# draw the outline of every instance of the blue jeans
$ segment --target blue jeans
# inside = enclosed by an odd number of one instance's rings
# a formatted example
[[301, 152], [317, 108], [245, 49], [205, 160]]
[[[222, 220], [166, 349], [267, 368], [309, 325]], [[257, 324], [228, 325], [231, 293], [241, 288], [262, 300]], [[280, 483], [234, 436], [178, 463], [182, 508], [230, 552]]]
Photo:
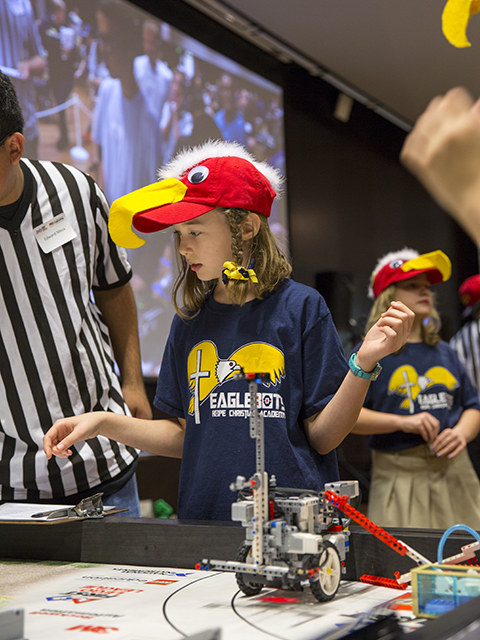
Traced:
[[108, 517], [113, 517], [117, 516], [122, 517], [140, 517], [140, 506], [135, 473], [130, 480], [117, 492], [107, 497], [103, 498], [103, 504], [120, 508], [125, 508], [129, 510]]

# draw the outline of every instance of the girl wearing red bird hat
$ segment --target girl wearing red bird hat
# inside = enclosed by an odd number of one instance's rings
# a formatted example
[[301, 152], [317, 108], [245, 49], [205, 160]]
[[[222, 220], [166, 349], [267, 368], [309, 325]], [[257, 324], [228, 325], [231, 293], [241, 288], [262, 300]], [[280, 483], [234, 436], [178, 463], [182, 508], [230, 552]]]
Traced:
[[273, 200], [279, 193], [282, 181], [277, 171], [264, 162], [258, 162], [239, 144], [219, 141], [183, 151], [160, 172], [160, 181], [112, 203], [109, 229], [114, 242], [128, 248], [144, 244], [131, 229], [151, 233], [174, 226], [179, 262], [179, 275], [173, 291], [177, 313], [166, 345], [154, 405], [172, 418], [150, 421], [134, 419], [119, 420], [107, 413], [88, 414], [56, 422], [43, 439], [46, 455], [70, 456], [75, 443], [98, 433], [153, 453], [182, 458], [178, 511], [179, 518], [231, 520], [231, 505], [237, 497], [228, 489], [238, 472], [247, 477], [255, 470], [255, 456], [249, 428], [250, 400], [247, 383], [234, 377], [237, 371], [269, 373], [270, 379], [262, 382], [256, 397], [265, 421], [265, 469], [275, 475], [279, 486], [324, 490], [324, 483], [338, 479], [335, 449], [355, 423], [370, 382], [378, 373], [377, 360], [400, 348], [407, 338], [414, 315], [401, 303], [394, 302], [372, 328], [349, 371], [337, 333], [323, 298], [314, 290], [290, 279], [291, 265], [277, 245], [268, 223]]
[[445, 529], [455, 524], [463, 524], [480, 529], [480, 483], [468, 456], [466, 445], [480, 431], [480, 407], [477, 393], [453, 349], [439, 338], [440, 319], [435, 307], [432, 285], [448, 280], [451, 273], [450, 259], [440, 250], [421, 255], [411, 249], [406, 249], [388, 254], [379, 260], [372, 275], [369, 296], [375, 299], [367, 324], [367, 330], [377, 322], [393, 300], [401, 301], [415, 313], [415, 319], [405, 347], [381, 360], [382, 378], [369, 388], [363, 408], [352, 432], [369, 435], [368, 444], [372, 451], [372, 475], [370, 488], [368, 517], [381, 526], [433, 528]]

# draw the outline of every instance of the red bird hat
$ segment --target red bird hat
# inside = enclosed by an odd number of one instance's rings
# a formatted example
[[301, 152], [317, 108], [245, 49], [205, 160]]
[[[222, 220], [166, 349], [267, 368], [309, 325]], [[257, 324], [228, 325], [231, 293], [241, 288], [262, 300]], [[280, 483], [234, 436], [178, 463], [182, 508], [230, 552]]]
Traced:
[[191, 220], [218, 207], [241, 208], [269, 217], [273, 201], [281, 189], [283, 179], [280, 173], [266, 162], [258, 162], [238, 143], [219, 141], [211, 141], [203, 145], [180, 152], [166, 167], [159, 171], [160, 181], [119, 198], [111, 206], [109, 228], [112, 239], [119, 245], [129, 248], [139, 246], [144, 243], [131, 229], [132, 224], [137, 231], [148, 233], [159, 231], [175, 224]]
[[369, 290], [369, 297], [376, 299], [388, 286], [397, 282], [409, 279], [424, 273], [426, 274], [431, 284], [443, 283], [451, 277], [451, 262], [444, 252], [440, 250], [420, 255], [417, 251], [406, 247], [402, 250], [389, 253], [379, 259], [371, 277], [371, 282]]
[[459, 289], [459, 295], [461, 302], [465, 308], [462, 315], [464, 317], [476, 312], [480, 305], [480, 274], [476, 274], [466, 279], [461, 285]]

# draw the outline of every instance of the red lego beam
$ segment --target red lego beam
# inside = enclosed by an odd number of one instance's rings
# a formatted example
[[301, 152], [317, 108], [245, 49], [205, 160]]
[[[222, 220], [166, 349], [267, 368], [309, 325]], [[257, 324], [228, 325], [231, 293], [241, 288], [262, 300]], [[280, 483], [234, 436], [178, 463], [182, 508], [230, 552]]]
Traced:
[[402, 542], [398, 540], [383, 529], [374, 523], [363, 514], [357, 510], [348, 503], [348, 496], [341, 497], [334, 492], [327, 490], [324, 495], [328, 501], [357, 523], [398, 553], [403, 556], [407, 555], [408, 549]]
[[399, 590], [405, 590], [409, 587], [407, 583], [399, 584], [397, 580], [393, 579], [379, 577], [366, 574], [363, 574], [359, 579], [360, 582]]

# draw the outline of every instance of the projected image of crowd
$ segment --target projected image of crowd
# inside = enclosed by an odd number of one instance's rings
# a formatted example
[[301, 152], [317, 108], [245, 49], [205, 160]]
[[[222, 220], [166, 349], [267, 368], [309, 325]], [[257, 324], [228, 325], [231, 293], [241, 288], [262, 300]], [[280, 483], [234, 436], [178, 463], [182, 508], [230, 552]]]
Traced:
[[[245, 146], [259, 159], [266, 159], [282, 170], [284, 165], [281, 94], [253, 82], [242, 68], [122, 0], [84, 0], [77, 4], [64, 0], [22, 0], [23, 9], [20, 16], [9, 0], [0, 0], [0, 15], [12, 13], [1, 20], [1, 28], [16, 33], [16, 38], [2, 37], [4, 44], [0, 46], [0, 65], [3, 71], [15, 78], [16, 84], [31, 84], [30, 102], [34, 101], [36, 115], [32, 119], [32, 138], [37, 134], [37, 149], [30, 155], [70, 162], [88, 170], [101, 183], [110, 201], [155, 180], [157, 168], [168, 161], [183, 145], [195, 145], [209, 138], [235, 140]], [[32, 53], [42, 61], [37, 74], [33, 69], [26, 78], [23, 57], [33, 57]], [[17, 39], [9, 44], [17, 50], [13, 55], [5, 50], [8, 41]], [[17, 22], [16, 31], [10, 28], [9, 22]], [[70, 152], [80, 147], [88, 153]]]
[[[0, 70], [13, 79], [25, 118], [26, 157], [65, 162], [89, 173], [103, 189], [110, 203], [123, 195], [156, 181], [158, 168], [166, 163], [184, 146], [193, 146], [210, 139], [236, 141], [243, 145], [259, 160], [267, 160], [283, 173], [285, 168], [282, 96], [281, 89], [267, 80], [124, 0], [0, 0]], [[164, 345], [173, 313], [170, 301], [175, 265], [173, 245], [169, 234], [154, 234], [156, 238], [149, 238], [146, 249], [128, 251], [134, 274], [131, 282], [137, 303], [144, 375], [156, 375], [160, 366]], [[286, 210], [283, 201], [275, 205], [270, 219], [280, 240], [287, 242]]]

